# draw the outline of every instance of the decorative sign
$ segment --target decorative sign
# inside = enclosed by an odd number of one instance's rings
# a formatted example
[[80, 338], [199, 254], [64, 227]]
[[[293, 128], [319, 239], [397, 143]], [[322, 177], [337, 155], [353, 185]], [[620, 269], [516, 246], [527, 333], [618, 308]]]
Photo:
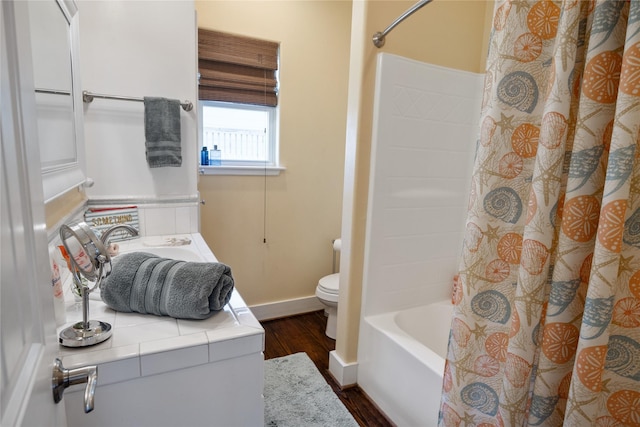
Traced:
[[[90, 209], [85, 212], [85, 221], [92, 229], [99, 239], [103, 232], [114, 225], [129, 225], [139, 231], [139, 222], [137, 205], [128, 207], [114, 208], [94, 208]], [[132, 236], [127, 232], [123, 230], [116, 230], [109, 236], [109, 241], [113, 242], [131, 239], [137, 236]]]

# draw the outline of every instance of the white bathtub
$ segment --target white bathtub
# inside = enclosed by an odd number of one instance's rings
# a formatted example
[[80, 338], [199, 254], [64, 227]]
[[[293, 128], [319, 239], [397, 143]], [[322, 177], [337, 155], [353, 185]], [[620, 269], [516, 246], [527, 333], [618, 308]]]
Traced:
[[400, 311], [365, 317], [361, 328], [365, 328], [366, 333], [361, 334], [361, 344], [358, 357], [358, 384], [367, 393], [392, 421], [400, 427], [428, 427], [437, 425], [438, 414], [450, 323], [453, 307], [449, 301], [439, 301], [427, 305]]

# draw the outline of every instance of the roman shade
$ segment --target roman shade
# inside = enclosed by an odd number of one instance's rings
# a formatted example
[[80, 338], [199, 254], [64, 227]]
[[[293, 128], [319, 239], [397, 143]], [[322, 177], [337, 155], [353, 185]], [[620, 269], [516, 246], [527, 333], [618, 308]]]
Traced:
[[199, 28], [198, 33], [199, 83], [199, 100], [208, 100], [272, 106], [277, 106], [277, 91], [278, 85], [277, 76], [279, 43]]

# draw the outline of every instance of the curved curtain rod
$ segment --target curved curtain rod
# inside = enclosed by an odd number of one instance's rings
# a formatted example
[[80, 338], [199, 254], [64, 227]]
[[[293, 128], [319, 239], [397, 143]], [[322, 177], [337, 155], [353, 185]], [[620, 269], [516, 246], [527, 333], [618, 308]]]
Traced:
[[373, 42], [376, 47], [380, 48], [384, 46], [385, 40], [385, 36], [396, 26], [405, 19], [411, 15], [419, 9], [425, 5], [431, 2], [433, 0], [421, 0], [414, 5], [389, 25], [384, 31], [380, 32], [376, 32], [373, 36]]

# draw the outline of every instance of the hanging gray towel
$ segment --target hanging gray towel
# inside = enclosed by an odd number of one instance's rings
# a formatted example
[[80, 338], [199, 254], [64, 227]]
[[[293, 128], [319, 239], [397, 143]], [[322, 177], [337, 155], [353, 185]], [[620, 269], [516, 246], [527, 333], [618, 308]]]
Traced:
[[164, 258], [146, 252], [134, 252], [114, 257], [111, 274], [102, 281], [100, 288], [103, 301], [112, 309], [122, 312], [134, 312], [185, 319], [205, 319], [223, 308], [230, 300], [234, 286], [234, 281], [229, 267], [223, 263], [187, 262]]
[[153, 168], [169, 166], [176, 167], [181, 166], [182, 159], [181, 154], [181, 142], [180, 101], [172, 99], [153, 97], [144, 97], [144, 112], [146, 157], [149, 167]]

